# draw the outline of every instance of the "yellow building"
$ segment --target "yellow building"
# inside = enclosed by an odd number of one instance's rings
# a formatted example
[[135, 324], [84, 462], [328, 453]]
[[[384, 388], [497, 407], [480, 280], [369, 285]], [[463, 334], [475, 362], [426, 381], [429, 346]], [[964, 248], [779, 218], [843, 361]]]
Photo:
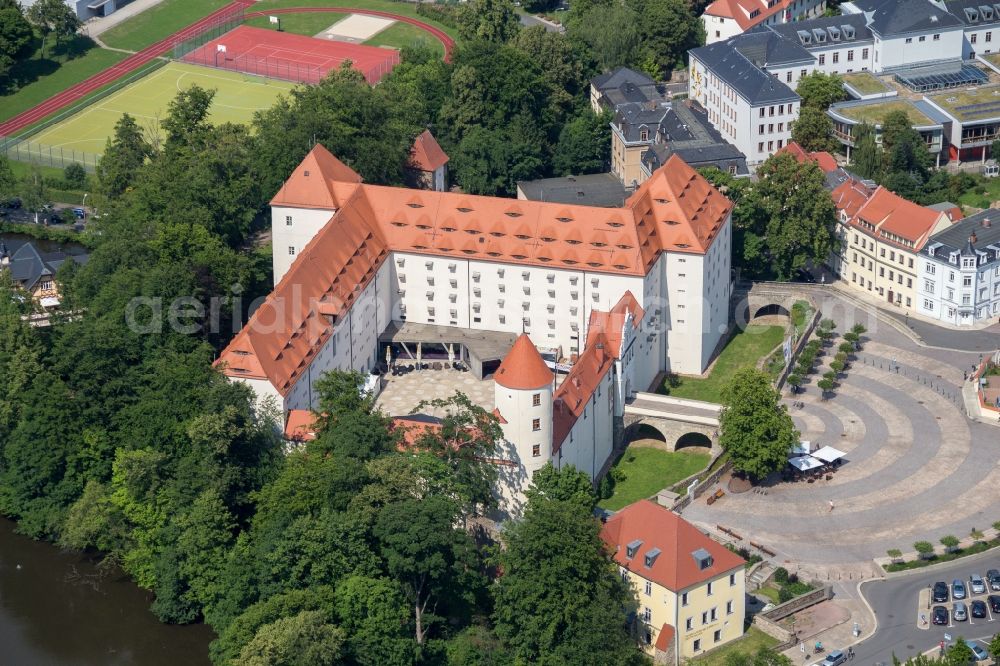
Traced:
[[745, 608], [745, 560], [710, 538], [675, 513], [648, 500], [642, 500], [628, 506], [608, 519], [602, 530], [602, 538], [609, 547], [624, 579], [632, 583], [639, 601], [637, 625], [641, 639], [658, 664], [679, 664], [680, 660], [696, 656], [742, 636], [744, 632]]
[[[838, 202], [839, 216], [838, 235], [842, 244], [839, 272], [842, 280], [856, 290], [862, 290], [879, 299], [907, 310], [915, 308], [917, 284], [917, 256], [931, 235], [953, 224], [947, 212], [921, 206], [902, 198], [879, 186], [852, 216]], [[851, 186], [846, 183], [834, 191], [834, 201], [838, 201], [838, 191]]]

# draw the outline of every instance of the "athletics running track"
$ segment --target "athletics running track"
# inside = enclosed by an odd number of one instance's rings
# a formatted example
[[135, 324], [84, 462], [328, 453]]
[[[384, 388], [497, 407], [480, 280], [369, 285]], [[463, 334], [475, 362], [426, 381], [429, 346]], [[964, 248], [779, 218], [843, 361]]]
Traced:
[[[19, 114], [0, 124], [0, 136], [11, 136], [31, 125], [83, 98], [98, 89], [139, 68], [179, 43], [198, 34], [224, 17], [236, 11], [250, 7], [255, 3], [251, 0], [236, 0], [172, 35], [130, 56], [121, 62], [66, 89], [38, 105]], [[356, 10], [348, 6], [332, 6], [328, 7], [304, 7], [280, 8], [246, 13], [245, 18], [293, 13], [354, 11], [358, 13], [389, 18], [416, 26], [429, 33], [443, 44], [445, 49], [445, 59], [449, 61], [455, 41], [440, 29], [413, 18], [386, 12], [366, 9]]]

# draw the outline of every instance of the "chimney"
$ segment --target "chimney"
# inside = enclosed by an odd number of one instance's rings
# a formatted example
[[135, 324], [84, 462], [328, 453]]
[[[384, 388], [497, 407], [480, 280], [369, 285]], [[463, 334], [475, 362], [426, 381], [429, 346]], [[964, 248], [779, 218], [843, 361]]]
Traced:
[[991, 223], [990, 219], [987, 217], [981, 221], [981, 226], [984, 228], [991, 228]]
[[974, 246], [977, 241], [977, 237], [974, 231], [970, 235], [969, 239], [969, 243]]

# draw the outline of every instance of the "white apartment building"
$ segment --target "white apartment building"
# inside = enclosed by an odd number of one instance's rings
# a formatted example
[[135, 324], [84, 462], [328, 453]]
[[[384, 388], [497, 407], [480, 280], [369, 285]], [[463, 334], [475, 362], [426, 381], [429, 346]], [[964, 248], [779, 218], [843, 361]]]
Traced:
[[922, 314], [956, 326], [982, 325], [1000, 320], [1000, 213], [994, 210], [987, 210], [969, 217], [932, 236], [918, 256], [919, 281], [918, 288], [918, 311]]
[[[511, 446], [509, 463], [519, 470], [501, 492], [513, 509], [538, 460], [574, 464], [595, 476], [610, 453], [613, 422], [629, 392], [648, 388], [659, 372], [702, 373], [728, 325], [731, 245], [730, 202], [680, 159], [674, 156], [630, 197], [623, 208], [601, 208], [369, 185], [322, 147], [315, 147], [271, 201], [275, 289], [216, 361], [226, 375], [251, 386], [260, 398], [273, 398], [285, 413], [316, 408], [312, 385], [329, 369], [372, 370], [384, 357], [383, 332], [408, 325], [431, 326], [454, 342], [478, 330], [524, 335], [496, 370], [497, 408]], [[571, 373], [549, 394], [538, 381], [540, 357], [534, 346], [557, 349], [574, 364]], [[534, 410], [542, 428], [525, 431], [524, 418]], [[530, 391], [531, 409], [526, 410], [524, 394], [502, 391]], [[469, 348], [460, 349], [461, 360], [471, 360]]]

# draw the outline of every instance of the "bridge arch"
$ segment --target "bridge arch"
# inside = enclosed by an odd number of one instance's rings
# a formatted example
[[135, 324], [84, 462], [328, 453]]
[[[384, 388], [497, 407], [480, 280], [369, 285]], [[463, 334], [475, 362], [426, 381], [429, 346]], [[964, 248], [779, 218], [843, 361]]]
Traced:
[[703, 447], [711, 449], [713, 442], [711, 436], [701, 431], [690, 431], [680, 436], [674, 444], [674, 450], [678, 450], [689, 447]]
[[782, 303], [768, 303], [770, 304], [760, 305], [753, 314], [753, 319], [765, 316], [771, 316], [778, 315], [790, 317], [790, 312]]

